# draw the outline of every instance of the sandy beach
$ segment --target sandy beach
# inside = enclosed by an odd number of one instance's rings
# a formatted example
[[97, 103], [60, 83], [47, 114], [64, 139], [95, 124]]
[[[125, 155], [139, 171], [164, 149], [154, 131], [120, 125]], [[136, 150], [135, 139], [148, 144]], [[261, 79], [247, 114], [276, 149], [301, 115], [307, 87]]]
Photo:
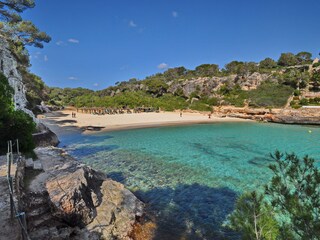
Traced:
[[214, 116], [208, 117], [208, 114], [196, 113], [183, 113], [181, 118], [179, 112], [167, 112], [153, 113], [155, 112], [145, 113], [119, 114], [113, 115], [96, 115], [81, 113], [76, 113], [76, 117], [72, 118], [72, 110], [62, 110], [43, 115], [39, 115], [38, 118], [42, 119], [53, 131], [61, 131], [62, 128], [74, 129], [78, 129], [88, 134], [98, 131], [113, 131], [118, 130], [139, 128], [154, 127], [174, 125], [182, 125], [202, 123], [227, 122], [239, 122], [252, 121], [243, 119], [226, 117], [222, 118]]

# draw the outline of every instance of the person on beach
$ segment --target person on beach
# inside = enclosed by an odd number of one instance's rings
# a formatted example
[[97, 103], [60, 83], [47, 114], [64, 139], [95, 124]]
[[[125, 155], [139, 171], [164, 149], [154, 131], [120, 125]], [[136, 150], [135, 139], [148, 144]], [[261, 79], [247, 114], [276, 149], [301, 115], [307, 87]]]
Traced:
[[180, 111], [180, 117], [182, 117], [182, 111]]
[[209, 113], [208, 116], [209, 119], [211, 119], [211, 113]]

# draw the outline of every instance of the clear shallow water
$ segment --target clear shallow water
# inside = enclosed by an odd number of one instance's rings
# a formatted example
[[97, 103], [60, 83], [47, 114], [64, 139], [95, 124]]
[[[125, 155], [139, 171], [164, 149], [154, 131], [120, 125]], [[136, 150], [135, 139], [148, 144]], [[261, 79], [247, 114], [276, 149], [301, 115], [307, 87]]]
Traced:
[[320, 159], [320, 128], [307, 126], [298, 126], [252, 123], [217, 123], [198, 125], [141, 129], [102, 133], [91, 136], [76, 134], [65, 136], [60, 136], [61, 146], [65, 146], [71, 155], [99, 170], [106, 172], [108, 176], [123, 183], [147, 204], [148, 209], [156, 218], [158, 229], [156, 235], [156, 239], [226, 239], [237, 239], [238, 235], [225, 229], [221, 225], [228, 214], [232, 211], [235, 199], [240, 192], [261, 188], [272, 176], [267, 166], [273, 161], [268, 155], [277, 149], [289, 152], [295, 152], [301, 156], [308, 154], [316, 159]]

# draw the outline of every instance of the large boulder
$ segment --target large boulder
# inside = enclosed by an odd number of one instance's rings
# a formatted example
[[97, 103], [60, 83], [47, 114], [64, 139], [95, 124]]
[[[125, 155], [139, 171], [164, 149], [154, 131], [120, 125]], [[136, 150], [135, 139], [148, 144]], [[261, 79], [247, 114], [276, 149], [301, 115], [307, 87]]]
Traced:
[[81, 164], [61, 149], [48, 147], [34, 149], [44, 170], [38, 171], [27, 169], [33, 174], [38, 173], [30, 182], [27, 190], [24, 195], [24, 205], [23, 209], [26, 213], [27, 217], [28, 229], [31, 239], [36, 240], [63, 239], [80, 240], [120, 239], [129, 240], [143, 213], [144, 204], [139, 200], [128, 190], [121, 184], [110, 179], [103, 173]]
[[55, 177], [50, 179], [46, 183], [46, 189], [48, 193], [51, 206], [51, 212], [55, 218], [65, 222], [72, 227], [80, 227], [85, 232], [98, 234], [107, 239], [130, 239], [129, 235], [132, 230], [137, 218], [141, 217], [143, 213], [143, 204], [128, 190], [120, 183], [114, 181], [106, 178], [104, 174], [96, 171], [89, 167], [81, 165], [71, 165], [67, 164], [55, 173]]

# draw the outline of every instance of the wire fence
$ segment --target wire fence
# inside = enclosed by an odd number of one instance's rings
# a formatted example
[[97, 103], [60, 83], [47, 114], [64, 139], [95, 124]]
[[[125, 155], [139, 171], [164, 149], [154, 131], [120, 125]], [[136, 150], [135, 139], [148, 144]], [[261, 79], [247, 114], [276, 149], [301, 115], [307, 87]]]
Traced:
[[22, 157], [19, 148], [19, 142], [17, 139], [13, 145], [12, 141], [8, 141], [7, 163], [7, 178], [10, 197], [10, 207], [11, 219], [15, 219], [13, 218], [16, 217], [20, 226], [21, 230], [21, 235], [23, 240], [31, 240], [28, 234], [26, 220], [26, 216], [25, 212], [19, 210], [14, 201], [13, 180], [11, 174], [11, 167], [14, 162], [13, 147], [14, 146], [16, 146], [18, 158], [17, 156], [17, 165], [22, 162]]

